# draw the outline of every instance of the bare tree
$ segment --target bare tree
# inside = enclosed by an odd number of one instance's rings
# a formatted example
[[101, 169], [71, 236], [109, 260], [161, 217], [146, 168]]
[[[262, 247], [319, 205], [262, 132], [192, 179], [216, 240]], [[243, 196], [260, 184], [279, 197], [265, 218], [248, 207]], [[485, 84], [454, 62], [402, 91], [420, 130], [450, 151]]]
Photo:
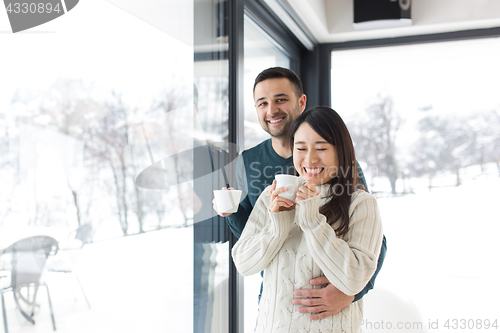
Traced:
[[442, 164], [444, 165], [443, 169], [447, 169], [455, 173], [456, 179], [456, 186], [461, 185], [462, 181], [461, 182], [460, 172], [462, 168], [472, 164], [473, 156], [471, 153], [474, 147], [475, 134], [467, 120], [469, 119], [461, 117], [450, 117], [445, 120], [445, 124], [442, 133], [446, 144], [442, 153]]
[[446, 116], [431, 115], [424, 117], [419, 121], [418, 128], [420, 133], [419, 138], [414, 146], [413, 153], [414, 158], [412, 171], [417, 175], [428, 174], [429, 178], [429, 187], [432, 188], [432, 179], [437, 172], [443, 172], [448, 171], [455, 174], [455, 185], [458, 186], [462, 183], [461, 175], [461, 169], [471, 165], [481, 165], [490, 161], [491, 157], [489, 148], [493, 145], [495, 133], [490, 128], [488, 114], [480, 113], [475, 114]]
[[[447, 144], [445, 136], [443, 135], [447, 130], [447, 125], [445, 120], [435, 115], [428, 115], [420, 119], [418, 123], [419, 137], [413, 146], [412, 151], [412, 161], [410, 164], [410, 169], [413, 175], [418, 177], [420, 176], [427, 175], [429, 184], [429, 190], [431, 190], [433, 186], [433, 179], [438, 172], [447, 167], [443, 159], [444, 152], [447, 148]], [[433, 110], [430, 108], [424, 111]]]
[[[49, 128], [76, 139], [83, 144], [83, 185], [76, 184], [68, 179], [68, 193], [64, 199], [75, 207], [76, 224], [83, 224], [91, 216], [100, 215], [92, 210], [92, 203], [95, 198], [112, 198], [115, 211], [113, 214], [119, 222], [123, 235], [129, 235], [132, 221], [137, 220], [139, 232], [144, 232], [144, 222], [149, 214], [157, 216], [159, 226], [167, 209], [162, 201], [163, 195], [154, 195], [153, 202], [148, 202], [153, 198], [134, 184], [134, 171], [129, 160], [128, 139], [128, 132], [133, 123], [131, 119], [143, 117], [139, 111], [125, 104], [121, 95], [114, 92], [103, 97], [102, 92], [80, 80], [56, 80], [46, 92], [33, 94], [28, 91], [20, 91], [13, 97], [13, 104], [20, 105], [19, 119], [23, 122], [41, 128]], [[181, 106], [185, 106], [188, 100], [185, 94], [179, 93], [183, 87], [177, 87], [168, 91], [156, 101], [150, 111], [167, 113]], [[47, 221], [45, 208], [53, 210], [53, 205], [44, 206], [43, 201], [30, 208], [34, 212], [32, 224]], [[179, 177], [178, 182], [182, 182], [189, 167], [184, 162], [175, 163], [175, 177]], [[178, 134], [184, 125], [180, 119], [172, 119], [172, 132]], [[0, 152], [4, 152], [10, 142], [5, 140], [3, 129], [0, 125]], [[4, 153], [0, 158], [0, 167], [3, 171], [7, 165], [11, 164]], [[53, 215], [58, 212], [48, 212]], [[172, 140], [174, 147], [176, 141]], [[2, 209], [1, 214], [6, 214]], [[61, 204], [62, 208], [67, 204]]]
[[500, 108], [498, 108], [492, 112], [494, 121], [495, 134], [492, 139], [491, 152], [492, 150], [492, 157], [496, 164], [499, 176], [500, 178], [500, 131], [497, 130], [500, 128]]
[[352, 127], [351, 133], [356, 144], [356, 150], [358, 156], [377, 168], [379, 174], [385, 176], [389, 179], [392, 193], [396, 194], [396, 182], [398, 178], [399, 172], [397, 157], [397, 135], [402, 123], [402, 119], [399, 113], [394, 110], [393, 99], [391, 96], [386, 96], [378, 95], [376, 100], [371, 104], [359, 118], [356, 125]]
[[[193, 179], [193, 151], [186, 148], [186, 143], [190, 140], [188, 147], [193, 146], [194, 138], [189, 137], [187, 129], [193, 126], [192, 119], [192, 115], [185, 114], [183, 118], [172, 112], [186, 106], [189, 101], [188, 96], [184, 93], [185, 89], [171, 89], [163, 92], [163, 96], [161, 96], [152, 109], [165, 115], [164, 129], [168, 140], [169, 149], [169, 156], [165, 163], [166, 166], [167, 182], [172, 185], [179, 185]], [[186, 190], [186, 186], [173, 186], [177, 192], [177, 196], [184, 219], [184, 225], [187, 225], [188, 221], [192, 217], [190, 213], [193, 203], [192, 187]]]
[[127, 119], [127, 109], [122, 100], [122, 96], [114, 92], [112, 92], [112, 99], [105, 104], [107, 111], [105, 116], [92, 123], [88, 130], [89, 139], [85, 142], [87, 152], [90, 158], [99, 165], [108, 167], [111, 172], [118, 218], [124, 236], [128, 235], [129, 222], [128, 209], [129, 211], [128, 188], [128, 180], [130, 171], [128, 170], [127, 159], [128, 152], [127, 147], [127, 132], [128, 128]]
[[18, 154], [13, 154], [12, 143], [13, 138], [12, 138], [9, 132], [9, 125], [6, 119], [0, 113], [0, 182], [2, 185], [2, 191], [0, 191], [0, 200], [2, 201], [2, 205], [0, 205], [0, 225], [2, 225], [4, 220], [9, 214], [12, 208], [12, 198], [18, 182]]
[[[92, 85], [85, 84], [82, 80], [58, 79], [48, 90], [38, 102], [28, 104], [28, 100], [24, 98], [25, 108], [29, 110], [29, 114], [22, 117], [24, 122], [40, 127], [45, 127], [53, 129], [59, 133], [72, 137], [84, 143], [84, 167], [87, 171], [82, 172], [89, 177], [82, 182], [84, 186], [74, 185], [68, 178], [69, 197], [75, 208], [76, 220], [79, 225], [91, 215], [92, 193], [94, 189], [94, 183], [103, 183], [102, 178], [106, 178], [106, 172], [110, 170], [113, 187], [113, 192], [117, 206], [117, 214], [124, 236], [128, 231], [128, 207], [127, 192], [130, 173], [126, 164], [127, 146], [127, 111], [119, 95], [113, 93], [111, 99], [104, 100]], [[21, 92], [17, 94], [16, 102], [21, 101], [26, 93]]]
[[492, 162], [496, 164], [498, 173], [500, 177], [500, 107], [499, 107], [484, 114], [480, 135], [481, 147], [481, 163], [486, 162]]

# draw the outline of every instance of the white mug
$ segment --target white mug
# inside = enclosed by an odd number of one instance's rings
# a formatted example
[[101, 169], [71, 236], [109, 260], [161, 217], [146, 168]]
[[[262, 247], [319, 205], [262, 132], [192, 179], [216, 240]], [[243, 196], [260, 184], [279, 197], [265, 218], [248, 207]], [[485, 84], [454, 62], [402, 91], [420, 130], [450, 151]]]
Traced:
[[221, 213], [233, 213], [237, 212], [242, 192], [241, 190], [215, 190], [213, 191], [217, 207], [217, 210]]
[[300, 186], [306, 182], [302, 177], [298, 176], [289, 175], [283, 174], [279, 174], [275, 176], [276, 181], [277, 181], [276, 185], [276, 189], [281, 187], [285, 187], [289, 189], [288, 190], [279, 194], [279, 196], [286, 198], [295, 203], [296, 196]]

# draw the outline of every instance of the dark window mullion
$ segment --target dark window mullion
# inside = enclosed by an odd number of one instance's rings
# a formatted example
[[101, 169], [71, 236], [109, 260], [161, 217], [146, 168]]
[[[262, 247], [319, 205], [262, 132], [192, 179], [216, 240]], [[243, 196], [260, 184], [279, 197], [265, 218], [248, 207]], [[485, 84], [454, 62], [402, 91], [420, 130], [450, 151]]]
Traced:
[[[235, 0], [229, 0], [229, 93], [228, 142], [239, 147], [243, 147], [243, 87], [244, 63], [243, 65], [244, 53], [244, 5], [243, 1]], [[229, 313], [229, 333], [244, 333], [243, 284], [243, 279], [238, 273], [232, 260], [231, 249], [238, 239], [231, 233], [229, 237], [229, 258], [230, 262], [229, 273], [229, 305], [228, 309]], [[234, 160], [235, 156], [238, 152], [233, 149], [229, 149], [229, 156], [230, 160]], [[234, 185], [236, 181], [234, 178], [229, 181]]]

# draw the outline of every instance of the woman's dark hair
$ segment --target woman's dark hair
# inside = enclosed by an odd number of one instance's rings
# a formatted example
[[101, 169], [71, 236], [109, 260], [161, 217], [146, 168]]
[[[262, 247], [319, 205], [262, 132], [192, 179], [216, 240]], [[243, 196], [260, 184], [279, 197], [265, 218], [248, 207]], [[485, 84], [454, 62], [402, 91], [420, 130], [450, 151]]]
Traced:
[[292, 124], [290, 128], [290, 146], [293, 152], [295, 134], [301, 124], [308, 123], [314, 131], [329, 143], [335, 146], [337, 154], [339, 166], [337, 172], [337, 176], [332, 178], [328, 183], [330, 185], [326, 203], [320, 207], [320, 213], [324, 215], [330, 225], [340, 219], [340, 225], [335, 231], [338, 236], [342, 236], [347, 233], [349, 225], [349, 207], [351, 200], [351, 196], [358, 187], [357, 182], [357, 166], [353, 144], [348, 130], [345, 124], [337, 112], [330, 108], [325, 106], [318, 106], [302, 113]]

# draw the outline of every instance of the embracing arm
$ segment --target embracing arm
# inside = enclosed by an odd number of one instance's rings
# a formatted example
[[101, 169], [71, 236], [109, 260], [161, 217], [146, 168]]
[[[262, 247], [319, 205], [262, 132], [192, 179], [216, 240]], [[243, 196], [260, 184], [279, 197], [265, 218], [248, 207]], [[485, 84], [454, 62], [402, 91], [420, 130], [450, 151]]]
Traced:
[[353, 302], [355, 302], [361, 299], [364, 295], [368, 293], [368, 291], [374, 288], [376, 278], [382, 267], [383, 263], [384, 262], [387, 250], [386, 239], [384, 235], [383, 238], [379, 256], [378, 258], [376, 271], [375, 272], [370, 280], [367, 284], [362, 291], [357, 294], [356, 294], [355, 298]]
[[350, 219], [348, 232], [343, 239], [336, 236], [334, 229], [326, 222], [326, 218], [319, 213], [319, 195], [303, 202], [298, 209], [297, 218], [306, 238], [307, 244], [313, 258], [330, 282], [346, 295], [354, 295], [360, 292], [368, 282], [375, 271], [382, 240], [382, 227], [376, 201], [373, 197], [365, 192], [358, 192], [349, 208]]
[[[377, 263], [377, 267], [375, 272], [370, 280], [362, 291], [355, 295], [354, 303], [360, 299], [370, 290], [374, 288], [375, 281], [377, 276], [381, 269], [385, 258], [387, 249], [385, 235], [383, 238], [379, 256]], [[363, 184], [368, 191], [368, 188], [364, 174], [362, 168], [357, 161], [357, 178], [358, 184]]]
[[226, 220], [230, 229], [234, 235], [238, 238], [240, 238], [246, 223], [250, 215], [252, 208], [248, 195], [239, 205], [237, 212], [230, 215], [226, 217]]
[[239, 240], [234, 246], [232, 250], [232, 256], [236, 267], [240, 274], [245, 276], [257, 273], [263, 270], [268, 265], [278, 252], [288, 236], [294, 218], [295, 210], [272, 213], [268, 212], [270, 197], [268, 188], [259, 198], [248, 220]]
[[235, 238], [240, 238], [246, 223], [251, 213], [253, 208], [249, 198], [248, 193], [246, 171], [244, 161], [243, 154], [238, 156], [236, 163], [236, 177], [238, 189], [242, 190], [242, 194], [241, 198], [243, 198], [239, 205], [237, 212], [229, 215], [225, 218], [232, 233], [237, 237]]

